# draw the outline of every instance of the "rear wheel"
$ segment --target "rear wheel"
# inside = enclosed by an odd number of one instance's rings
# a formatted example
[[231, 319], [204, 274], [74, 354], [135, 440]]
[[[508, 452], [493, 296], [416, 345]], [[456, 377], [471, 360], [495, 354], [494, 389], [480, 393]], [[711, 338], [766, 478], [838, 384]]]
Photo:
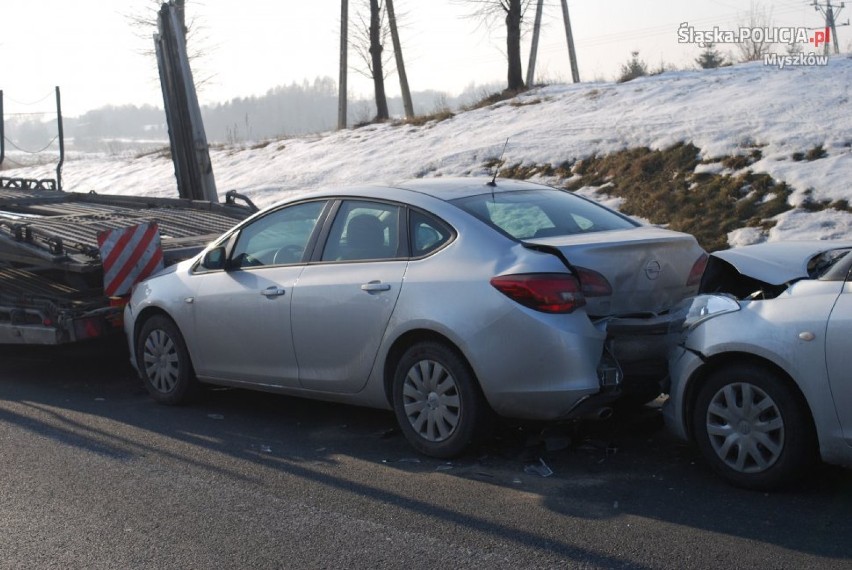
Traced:
[[813, 426], [805, 402], [779, 375], [763, 367], [752, 364], [734, 364], [715, 371], [699, 392], [693, 414], [693, 427], [698, 447], [713, 469], [732, 484], [749, 489], [769, 490], [787, 485], [800, 478], [817, 458], [817, 443]]
[[412, 446], [422, 453], [433, 457], [446, 458], [458, 456], [470, 445], [478, 440], [487, 429], [491, 412], [470, 370], [464, 361], [456, 352], [445, 345], [435, 342], [422, 342], [414, 345], [406, 351], [397, 365], [393, 381], [392, 403], [397, 420], [403, 433]]
[[137, 337], [136, 348], [137, 365], [144, 384], [150, 395], [158, 402], [173, 405], [185, 402], [196, 393], [197, 384], [185, 342], [175, 323], [163, 315], [155, 315], [145, 321]]

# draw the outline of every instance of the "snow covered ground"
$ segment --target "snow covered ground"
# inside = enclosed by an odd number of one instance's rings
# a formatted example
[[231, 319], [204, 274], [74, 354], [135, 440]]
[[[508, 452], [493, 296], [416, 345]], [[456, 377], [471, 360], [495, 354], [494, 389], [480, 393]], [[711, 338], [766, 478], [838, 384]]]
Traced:
[[[211, 153], [219, 193], [235, 188], [263, 206], [297, 192], [328, 185], [394, 181], [415, 177], [485, 175], [485, 161], [498, 157], [507, 138], [506, 164], [553, 164], [643, 146], [659, 150], [680, 142], [690, 142], [702, 150], [701, 172], [720, 172], [723, 168], [712, 159], [761, 149], [762, 158], [747, 168], [766, 173], [794, 188], [790, 204], [799, 205], [809, 193], [813, 201], [852, 199], [852, 116], [849, 98], [852, 81], [852, 58], [839, 56], [825, 66], [776, 68], [758, 62], [714, 70], [673, 72], [620, 84], [592, 83], [547, 86], [527, 93], [515, 99], [422, 126], [382, 124], [312, 136], [216, 148]], [[82, 156], [67, 161], [63, 170], [64, 189], [70, 191], [160, 196], [177, 196], [171, 160], [160, 155], [136, 156]], [[777, 217], [777, 225], [770, 231], [769, 240], [818, 238], [829, 239], [852, 236], [852, 214], [831, 209], [816, 212], [794, 209]], [[55, 172], [50, 165], [3, 171], [4, 176], [52, 178]], [[762, 239], [758, 231], [746, 228], [728, 234], [732, 246]], [[827, 156], [813, 161], [793, 160], [794, 153], [806, 153], [820, 144]]]

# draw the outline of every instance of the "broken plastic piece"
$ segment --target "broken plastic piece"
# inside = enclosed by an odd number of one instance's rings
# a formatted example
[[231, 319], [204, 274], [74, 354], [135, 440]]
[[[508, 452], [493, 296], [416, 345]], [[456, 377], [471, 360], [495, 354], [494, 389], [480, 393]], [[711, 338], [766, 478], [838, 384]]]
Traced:
[[529, 464], [524, 467], [524, 471], [525, 473], [538, 475], [545, 478], [553, 475], [552, 469], [546, 464], [542, 458], [539, 458], [538, 462]]

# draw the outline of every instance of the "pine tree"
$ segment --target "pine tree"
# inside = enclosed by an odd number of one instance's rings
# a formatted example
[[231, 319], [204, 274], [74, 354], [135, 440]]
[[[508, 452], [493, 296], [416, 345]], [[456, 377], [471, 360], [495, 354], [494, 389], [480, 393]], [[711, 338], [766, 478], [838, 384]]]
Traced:
[[618, 79], [619, 84], [625, 82], [648, 75], [648, 64], [639, 58], [639, 51], [633, 51], [631, 54], [631, 59], [625, 64], [621, 66], [621, 73]]
[[724, 66], [727, 64], [724, 56], [715, 48], [715, 44], [711, 43], [708, 43], [697, 59], [695, 60], [699, 67], [703, 69], [712, 69]]

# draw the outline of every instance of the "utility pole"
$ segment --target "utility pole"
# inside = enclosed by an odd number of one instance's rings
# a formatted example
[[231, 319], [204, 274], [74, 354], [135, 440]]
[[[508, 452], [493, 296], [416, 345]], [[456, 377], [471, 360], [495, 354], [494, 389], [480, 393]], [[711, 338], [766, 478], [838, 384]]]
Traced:
[[562, 9], [568, 47], [571, 69], [573, 83], [579, 83], [580, 81], [575, 48], [569, 15], [567, 0], [561, 0]]
[[401, 45], [399, 38], [394, 8], [392, 0], [385, 0], [393, 46], [398, 75], [400, 82], [401, 91], [406, 118], [414, 118], [414, 111], [407, 76], [405, 69], [402, 52]]
[[[836, 18], [845, 6], [845, 2], [842, 2], [837, 6], [832, 5], [831, 0], [826, 0], [825, 5], [820, 5], [818, 0], [814, 0], [813, 3], [815, 10], [821, 12], [825, 19], [825, 28], [830, 31], [835, 54], [840, 54], [837, 32]], [[829, 55], [829, 44], [827, 41], [824, 46], [824, 54]], [[840, 25], [850, 25], [848, 22]]]
[[347, 77], [348, 35], [348, 0], [341, 0], [341, 24], [340, 47], [339, 93], [338, 110], [338, 121], [337, 126], [338, 130], [345, 129], [347, 125]]
[[3, 91], [4, 90], [0, 89], [0, 167], [5, 159], [5, 133], [4, 128], [5, 118], [3, 104]]
[[60, 155], [59, 162], [56, 168], [56, 175], [57, 189], [62, 191], [62, 184], [61, 175], [65, 157], [64, 135], [63, 120], [61, 106], [61, 98], [59, 86], [55, 86], [55, 91], [57, 115], [57, 119], [58, 135]]
[[543, 5], [544, 0], [537, 0], [537, 5], [533, 31], [533, 35], [529, 63], [527, 73], [526, 83], [527, 87], [532, 87], [534, 80], [535, 69], [538, 46], [540, 33]]

